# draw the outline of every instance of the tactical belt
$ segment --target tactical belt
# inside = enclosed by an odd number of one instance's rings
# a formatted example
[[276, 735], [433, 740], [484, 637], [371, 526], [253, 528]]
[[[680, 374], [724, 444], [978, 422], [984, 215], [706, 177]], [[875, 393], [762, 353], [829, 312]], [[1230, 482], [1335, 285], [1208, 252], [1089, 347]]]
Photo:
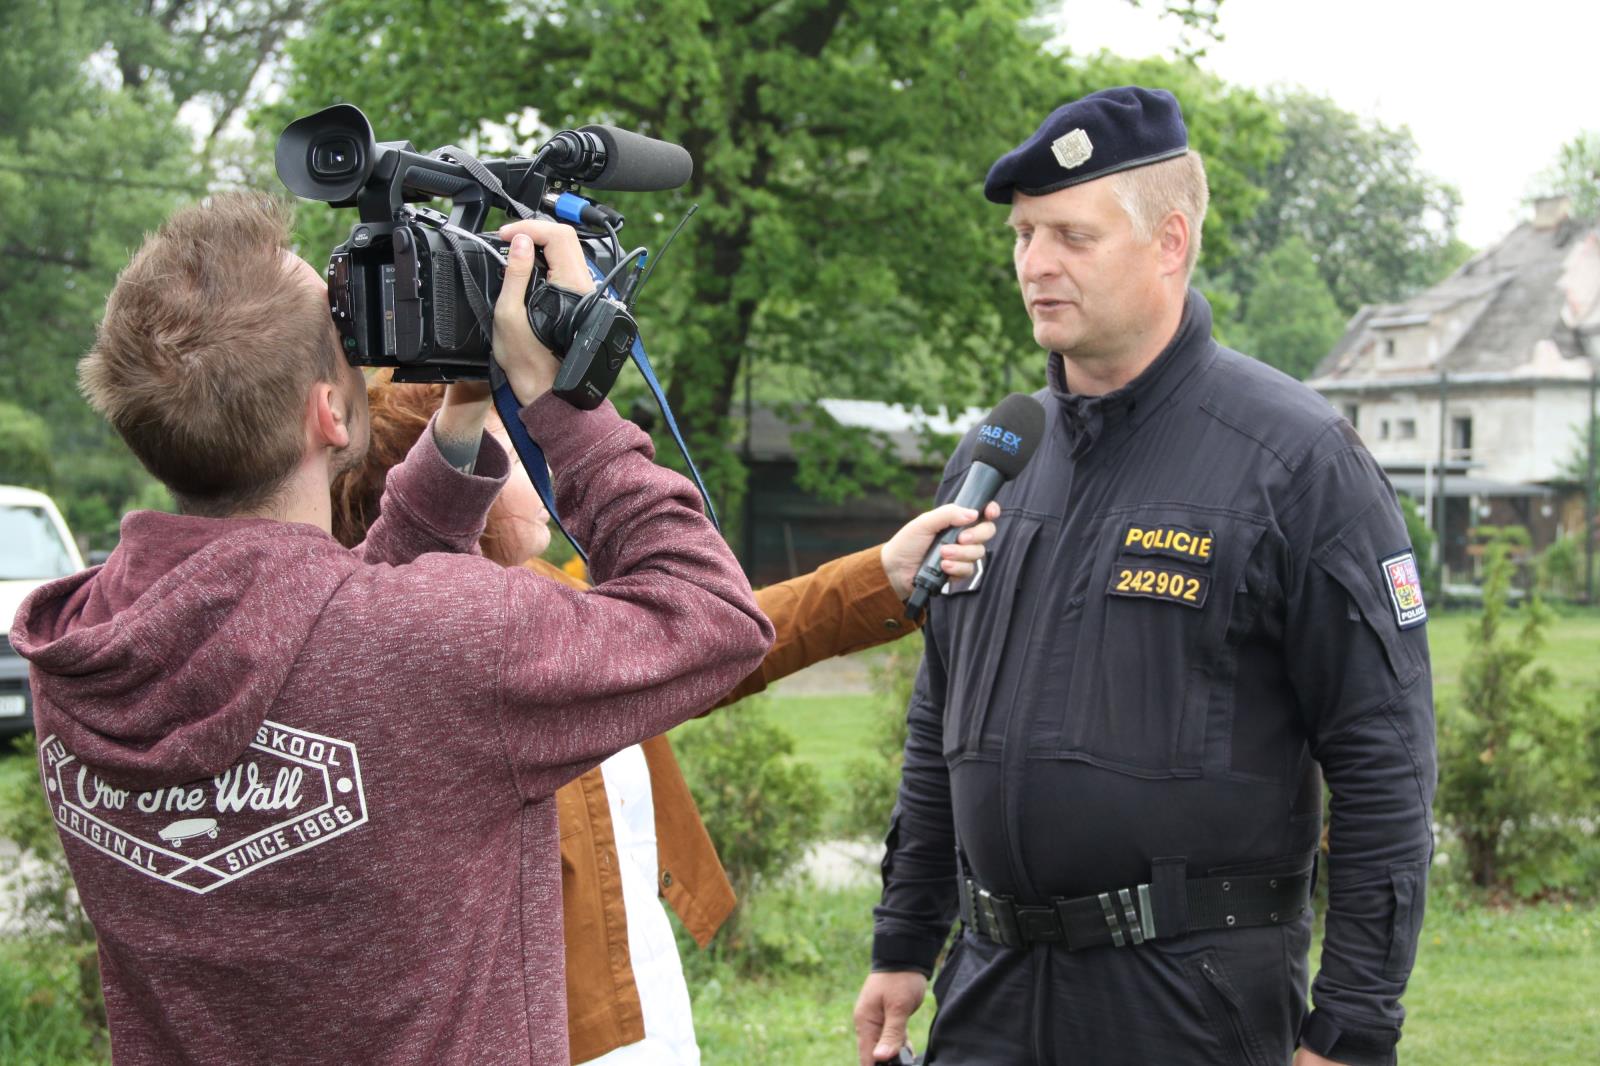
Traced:
[[1018, 948], [1041, 943], [1063, 944], [1070, 951], [1105, 946], [1122, 947], [1203, 930], [1249, 927], [1287, 923], [1306, 911], [1312, 872], [1309, 868], [1291, 874], [1259, 874], [1182, 880], [1180, 866], [1173, 871], [1179, 878], [1163, 877], [1159, 866], [1153, 882], [1079, 898], [1056, 898], [1043, 905], [1026, 905], [985, 890], [969, 877], [960, 878], [961, 916], [969, 928], [1004, 946]]

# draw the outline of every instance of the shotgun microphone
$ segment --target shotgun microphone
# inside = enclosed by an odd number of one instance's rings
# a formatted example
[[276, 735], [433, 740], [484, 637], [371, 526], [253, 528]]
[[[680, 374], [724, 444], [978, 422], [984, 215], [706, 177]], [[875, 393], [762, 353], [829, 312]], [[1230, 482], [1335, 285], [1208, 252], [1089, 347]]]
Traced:
[[[1045, 412], [1040, 402], [1029, 394], [1013, 393], [1000, 402], [980, 426], [972, 454], [972, 463], [953, 503], [977, 511], [980, 516], [1004, 483], [1014, 478], [1027, 464], [1037, 449], [1045, 423]], [[915, 576], [911, 595], [906, 602], [906, 616], [914, 621], [921, 618], [930, 596], [942, 588], [948, 579], [940, 567], [942, 546], [954, 542], [964, 527], [950, 527], [936, 539]]]

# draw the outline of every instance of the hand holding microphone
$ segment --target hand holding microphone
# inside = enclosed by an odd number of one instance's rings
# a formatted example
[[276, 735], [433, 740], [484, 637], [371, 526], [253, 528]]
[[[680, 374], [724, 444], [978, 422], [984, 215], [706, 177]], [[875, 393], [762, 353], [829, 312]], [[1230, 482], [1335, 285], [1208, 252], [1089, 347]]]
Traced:
[[[980, 426], [973, 450], [971, 466], [953, 504], [981, 513], [994, 498], [1003, 484], [1017, 476], [1033, 456], [1042, 435], [1045, 419], [1044, 407], [1029, 394], [1013, 393], [998, 404]], [[941, 589], [948, 579], [941, 567], [941, 549], [959, 538], [963, 527], [951, 527], [938, 537], [926, 555], [914, 579], [912, 592], [906, 602], [906, 616], [913, 620], [920, 619], [931, 595]]]

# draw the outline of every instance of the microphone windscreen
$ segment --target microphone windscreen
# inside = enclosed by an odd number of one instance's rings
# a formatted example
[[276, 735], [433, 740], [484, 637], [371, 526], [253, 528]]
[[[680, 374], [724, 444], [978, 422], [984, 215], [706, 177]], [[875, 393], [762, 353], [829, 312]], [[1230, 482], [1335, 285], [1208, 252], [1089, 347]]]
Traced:
[[1039, 444], [1046, 420], [1043, 405], [1030, 394], [1013, 393], [1000, 402], [980, 425], [972, 457], [973, 461], [986, 463], [1002, 473], [1006, 480], [1011, 480], [1028, 464]]
[[583, 183], [591, 188], [621, 191], [652, 191], [678, 188], [688, 182], [693, 174], [693, 161], [688, 151], [681, 146], [608, 125], [588, 125], [579, 130], [598, 137], [606, 149], [606, 163], [599, 176]]

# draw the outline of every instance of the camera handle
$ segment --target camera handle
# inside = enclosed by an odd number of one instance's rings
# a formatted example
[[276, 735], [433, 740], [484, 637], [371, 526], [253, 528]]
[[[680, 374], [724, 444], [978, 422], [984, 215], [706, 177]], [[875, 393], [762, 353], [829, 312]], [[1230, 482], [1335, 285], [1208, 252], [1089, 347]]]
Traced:
[[[521, 423], [520, 406], [501, 369], [491, 356], [490, 377], [496, 408], [526, 470], [551, 518], [587, 566], [588, 556], [560, 520], [543, 452]], [[635, 331], [630, 353], [664, 417], [670, 433], [684, 458], [692, 478], [706, 506], [706, 514], [720, 534], [720, 523], [708, 491], [687, 446], [639, 336]], [[502, 201], [508, 211], [523, 219], [535, 217], [535, 212], [509, 195], [496, 177], [469, 153], [452, 144], [435, 150], [432, 157], [450, 160], [463, 167], [492, 197]], [[492, 321], [492, 312], [472, 285], [466, 285], [465, 290], [481, 325]], [[608, 280], [594, 263], [585, 259], [597, 286]], [[457, 257], [461, 252], [448, 227], [441, 231]], [[615, 290], [611, 288], [605, 295], [616, 297]]]

